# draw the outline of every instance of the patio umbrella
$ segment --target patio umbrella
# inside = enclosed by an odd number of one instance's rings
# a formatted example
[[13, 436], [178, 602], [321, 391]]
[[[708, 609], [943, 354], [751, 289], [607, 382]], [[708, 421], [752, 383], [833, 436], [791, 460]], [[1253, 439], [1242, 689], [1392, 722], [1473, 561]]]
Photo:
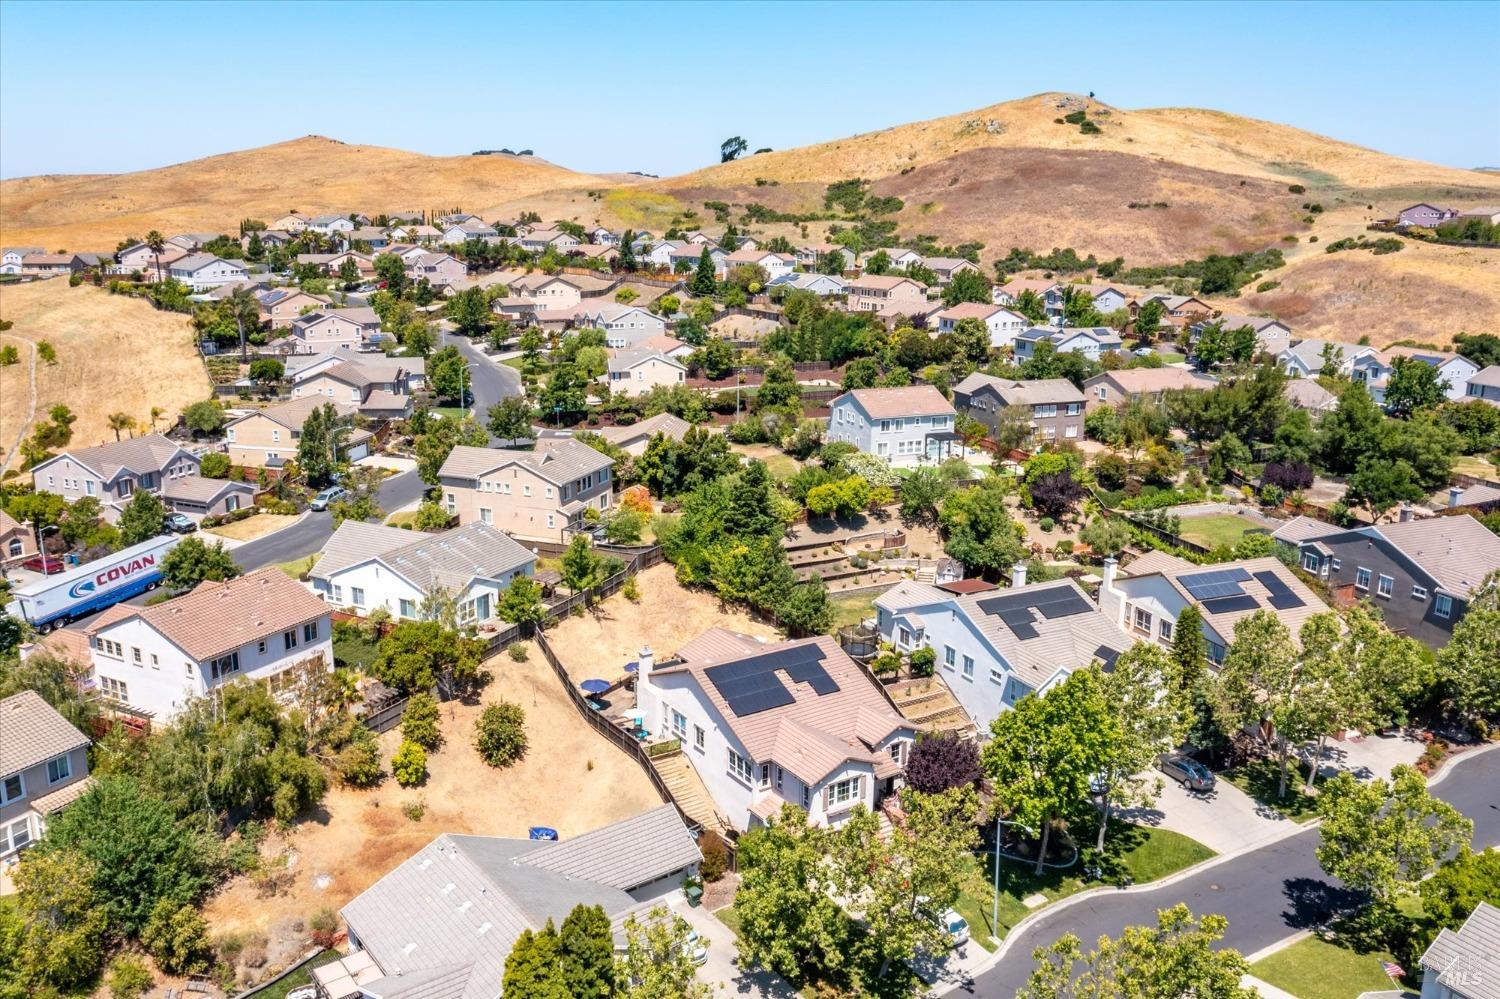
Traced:
[[625, 664], [624, 669], [626, 673], [636, 673], [639, 669], [639, 662], [633, 661]]
[[579, 683], [580, 688], [587, 693], [594, 694], [599, 694], [607, 691], [612, 686], [607, 680], [590, 678]]

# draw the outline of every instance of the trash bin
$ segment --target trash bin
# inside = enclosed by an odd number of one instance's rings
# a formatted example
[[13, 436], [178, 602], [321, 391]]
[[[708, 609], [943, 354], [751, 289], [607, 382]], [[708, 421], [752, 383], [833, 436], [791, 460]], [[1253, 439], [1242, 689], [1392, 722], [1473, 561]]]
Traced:
[[703, 888], [698, 885], [693, 885], [684, 889], [684, 894], [690, 906], [698, 906], [701, 902], [703, 892]]

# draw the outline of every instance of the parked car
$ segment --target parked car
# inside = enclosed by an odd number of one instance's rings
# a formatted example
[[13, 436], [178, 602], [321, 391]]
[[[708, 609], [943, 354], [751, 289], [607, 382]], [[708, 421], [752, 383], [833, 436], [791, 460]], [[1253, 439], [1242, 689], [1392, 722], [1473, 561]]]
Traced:
[[1195, 792], [1209, 792], [1215, 789], [1216, 776], [1202, 764], [1188, 757], [1167, 753], [1158, 757], [1157, 768], [1167, 776], [1175, 780], [1186, 789]]
[[696, 930], [690, 930], [685, 939], [684, 944], [685, 951], [694, 965], [701, 965], [707, 962], [708, 956], [708, 946], [699, 935]]
[[964, 946], [970, 939], [970, 930], [969, 925], [965, 919], [953, 909], [949, 908], [941, 915], [941, 923], [955, 948]]
[[173, 513], [164, 518], [163, 527], [165, 531], [177, 534], [186, 534], [195, 532], [198, 528], [196, 523], [183, 513]]
[[66, 567], [62, 560], [46, 555], [38, 554], [21, 563], [22, 568], [47, 575], [62, 573]]
[[340, 486], [330, 486], [316, 494], [310, 504], [310, 508], [315, 511], [324, 511], [333, 503], [343, 499], [350, 495], [349, 490]]

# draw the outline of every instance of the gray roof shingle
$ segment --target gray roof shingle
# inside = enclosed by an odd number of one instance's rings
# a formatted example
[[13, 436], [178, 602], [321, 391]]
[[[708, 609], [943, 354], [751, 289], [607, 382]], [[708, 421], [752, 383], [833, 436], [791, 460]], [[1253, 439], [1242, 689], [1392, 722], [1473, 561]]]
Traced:
[[440, 470], [440, 477], [476, 478], [509, 464], [525, 465], [547, 480], [559, 485], [613, 466], [611, 459], [583, 443], [567, 439], [555, 440], [542, 439], [537, 442], [535, 450], [529, 451], [463, 446], [455, 447]]
[[1436, 974], [1438, 982], [1460, 999], [1500, 999], [1500, 909], [1486, 902], [1480, 902], [1458, 931], [1443, 929], [1419, 961], [1429, 974]]
[[69, 751], [89, 745], [89, 739], [69, 723], [35, 691], [25, 690], [0, 700], [0, 777], [16, 774]]

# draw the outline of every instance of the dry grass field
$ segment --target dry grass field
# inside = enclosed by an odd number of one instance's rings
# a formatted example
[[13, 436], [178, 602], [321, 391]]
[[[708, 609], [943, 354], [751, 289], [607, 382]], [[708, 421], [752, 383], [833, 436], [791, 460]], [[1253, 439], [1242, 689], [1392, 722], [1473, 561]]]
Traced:
[[[115, 295], [90, 287], [69, 288], [65, 280], [54, 279], [22, 285], [0, 285], [0, 319], [14, 321], [14, 328], [5, 334], [7, 342], [47, 340], [57, 349], [57, 364], [37, 363], [37, 417], [45, 420], [48, 409], [59, 402], [68, 405], [78, 418], [73, 427], [73, 445], [88, 446], [115, 439], [106, 419], [113, 412], [126, 412], [141, 423], [148, 423], [151, 407], [161, 407], [170, 421], [184, 406], [207, 397], [211, 386], [194, 348], [188, 317], [157, 310], [144, 301]], [[28, 367], [24, 347], [22, 363], [0, 369], [0, 444], [6, 452], [28, 428], [19, 422], [24, 418]]]

